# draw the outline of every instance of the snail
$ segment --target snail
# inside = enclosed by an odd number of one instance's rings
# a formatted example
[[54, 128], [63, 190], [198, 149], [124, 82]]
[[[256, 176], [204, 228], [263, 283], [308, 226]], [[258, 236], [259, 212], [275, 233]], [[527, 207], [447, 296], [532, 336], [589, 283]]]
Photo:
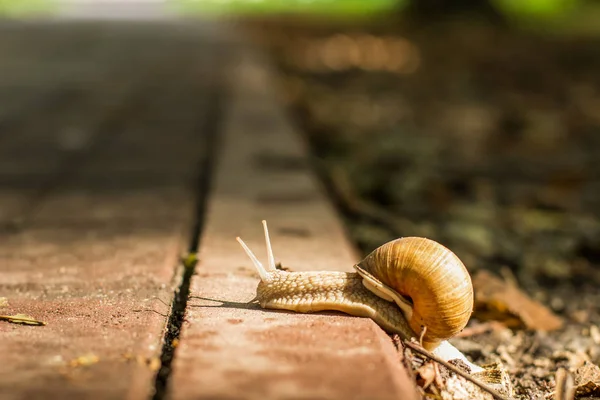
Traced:
[[471, 315], [474, 303], [472, 282], [467, 269], [454, 253], [442, 245], [430, 239], [415, 237], [406, 237], [393, 240], [379, 247], [354, 266], [355, 272], [316, 271], [300, 272], [290, 272], [276, 268], [266, 221], [262, 220], [268, 256], [268, 268], [264, 267], [240, 237], [236, 238], [255, 266], [261, 279], [257, 287], [256, 299], [262, 308], [277, 309], [306, 313], [330, 310], [343, 312], [354, 316], [371, 318], [387, 332], [399, 334], [404, 340], [420, 336], [423, 347], [446, 360], [460, 359], [474, 372], [481, 371], [481, 367], [471, 363], [465, 356], [447, 341], [465, 327]]

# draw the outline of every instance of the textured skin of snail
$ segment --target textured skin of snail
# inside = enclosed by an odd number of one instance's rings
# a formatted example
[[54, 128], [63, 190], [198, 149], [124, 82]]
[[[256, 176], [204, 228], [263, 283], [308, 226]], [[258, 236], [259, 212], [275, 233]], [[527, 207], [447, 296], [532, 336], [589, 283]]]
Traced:
[[257, 288], [257, 299], [262, 308], [279, 309], [305, 313], [324, 311], [339, 311], [355, 316], [371, 318], [385, 330], [391, 333], [397, 333], [404, 337], [410, 337], [414, 335], [404, 316], [395, 304], [379, 297], [365, 288], [362, 282], [362, 277], [357, 273], [325, 271], [305, 272], [269, 271], [269, 279], [261, 281]]

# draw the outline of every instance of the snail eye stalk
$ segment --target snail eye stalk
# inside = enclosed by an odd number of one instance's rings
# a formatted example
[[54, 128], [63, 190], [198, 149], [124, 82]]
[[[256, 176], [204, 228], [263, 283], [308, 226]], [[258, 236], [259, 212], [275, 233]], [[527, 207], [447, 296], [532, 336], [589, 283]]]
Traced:
[[235, 238], [240, 244], [252, 262], [258, 272], [260, 276], [261, 280], [265, 282], [269, 280], [270, 276], [269, 271], [275, 271], [276, 267], [270, 239], [266, 220], [262, 220], [264, 231], [268, 260], [268, 264], [266, 269], [263, 265], [249, 248], [240, 237]]
[[253, 263], [262, 281], [267, 281], [269, 278], [269, 274], [262, 264], [248, 247], [239, 236], [236, 239], [240, 244], [246, 253]]
[[268, 269], [271, 270], [276, 270], [276, 267], [274, 259], [274, 255], [272, 249], [266, 220], [262, 220], [264, 231], [268, 260]]

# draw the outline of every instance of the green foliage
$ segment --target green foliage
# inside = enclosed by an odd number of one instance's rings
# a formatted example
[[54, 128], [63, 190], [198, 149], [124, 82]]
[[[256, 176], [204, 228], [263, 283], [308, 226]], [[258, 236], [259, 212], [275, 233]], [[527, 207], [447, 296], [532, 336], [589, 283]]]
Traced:
[[352, 15], [362, 15], [389, 10], [394, 7], [398, 7], [407, 4], [409, 0], [291, 0], [174, 0], [173, 3], [179, 9], [185, 12], [196, 13], [200, 12], [238, 14], [288, 13], [310, 13]]
[[55, 8], [54, 0], [0, 0], [0, 16], [2, 15], [12, 17], [16, 17], [38, 13], [45, 13], [51, 11]]
[[582, 5], [581, 0], [491, 0], [501, 11], [510, 16], [513, 16], [521, 18], [553, 18], [562, 16], [575, 10], [577, 7]]

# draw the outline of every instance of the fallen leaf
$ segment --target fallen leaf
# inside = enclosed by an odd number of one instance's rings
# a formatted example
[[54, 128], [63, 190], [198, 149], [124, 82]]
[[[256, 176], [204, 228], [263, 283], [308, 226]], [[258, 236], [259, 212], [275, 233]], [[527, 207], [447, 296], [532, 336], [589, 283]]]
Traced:
[[8, 300], [6, 297], [0, 297], [0, 307], [7, 307], [9, 305]]
[[419, 380], [417, 381], [420, 386], [426, 389], [435, 381], [437, 375], [437, 371], [436, 366], [433, 362], [427, 362], [417, 369], [416, 373], [417, 372]]
[[291, 272], [290, 268], [287, 267], [282, 265], [279, 261], [276, 265], [276, 269], [279, 270], [281, 270]]
[[482, 321], [489, 320], [498, 321], [511, 328], [524, 328], [545, 331], [549, 331], [561, 328], [564, 321], [542, 304], [532, 299], [515, 285], [508, 283], [486, 271], [478, 271], [473, 280], [475, 295], [475, 308], [474, 317]]
[[591, 325], [589, 332], [591, 337], [595, 344], [600, 345], [600, 328], [596, 325]]
[[159, 370], [161, 368], [162, 364], [160, 358], [156, 357], [153, 357], [149, 359], [148, 365], [150, 369], [150, 370], [155, 372]]
[[42, 326], [46, 325], [46, 322], [39, 321], [32, 317], [28, 315], [24, 314], [17, 314], [9, 316], [5, 315], [0, 315], [0, 321], [6, 321], [10, 323], [27, 325]]
[[596, 365], [590, 362], [586, 362], [573, 373], [574, 377], [576, 389], [576, 397], [600, 397], [600, 368]]
[[72, 360], [71, 360], [69, 364], [73, 367], [83, 366], [87, 366], [92, 365], [98, 362], [99, 362], [99, 357], [93, 353], [89, 353]]

